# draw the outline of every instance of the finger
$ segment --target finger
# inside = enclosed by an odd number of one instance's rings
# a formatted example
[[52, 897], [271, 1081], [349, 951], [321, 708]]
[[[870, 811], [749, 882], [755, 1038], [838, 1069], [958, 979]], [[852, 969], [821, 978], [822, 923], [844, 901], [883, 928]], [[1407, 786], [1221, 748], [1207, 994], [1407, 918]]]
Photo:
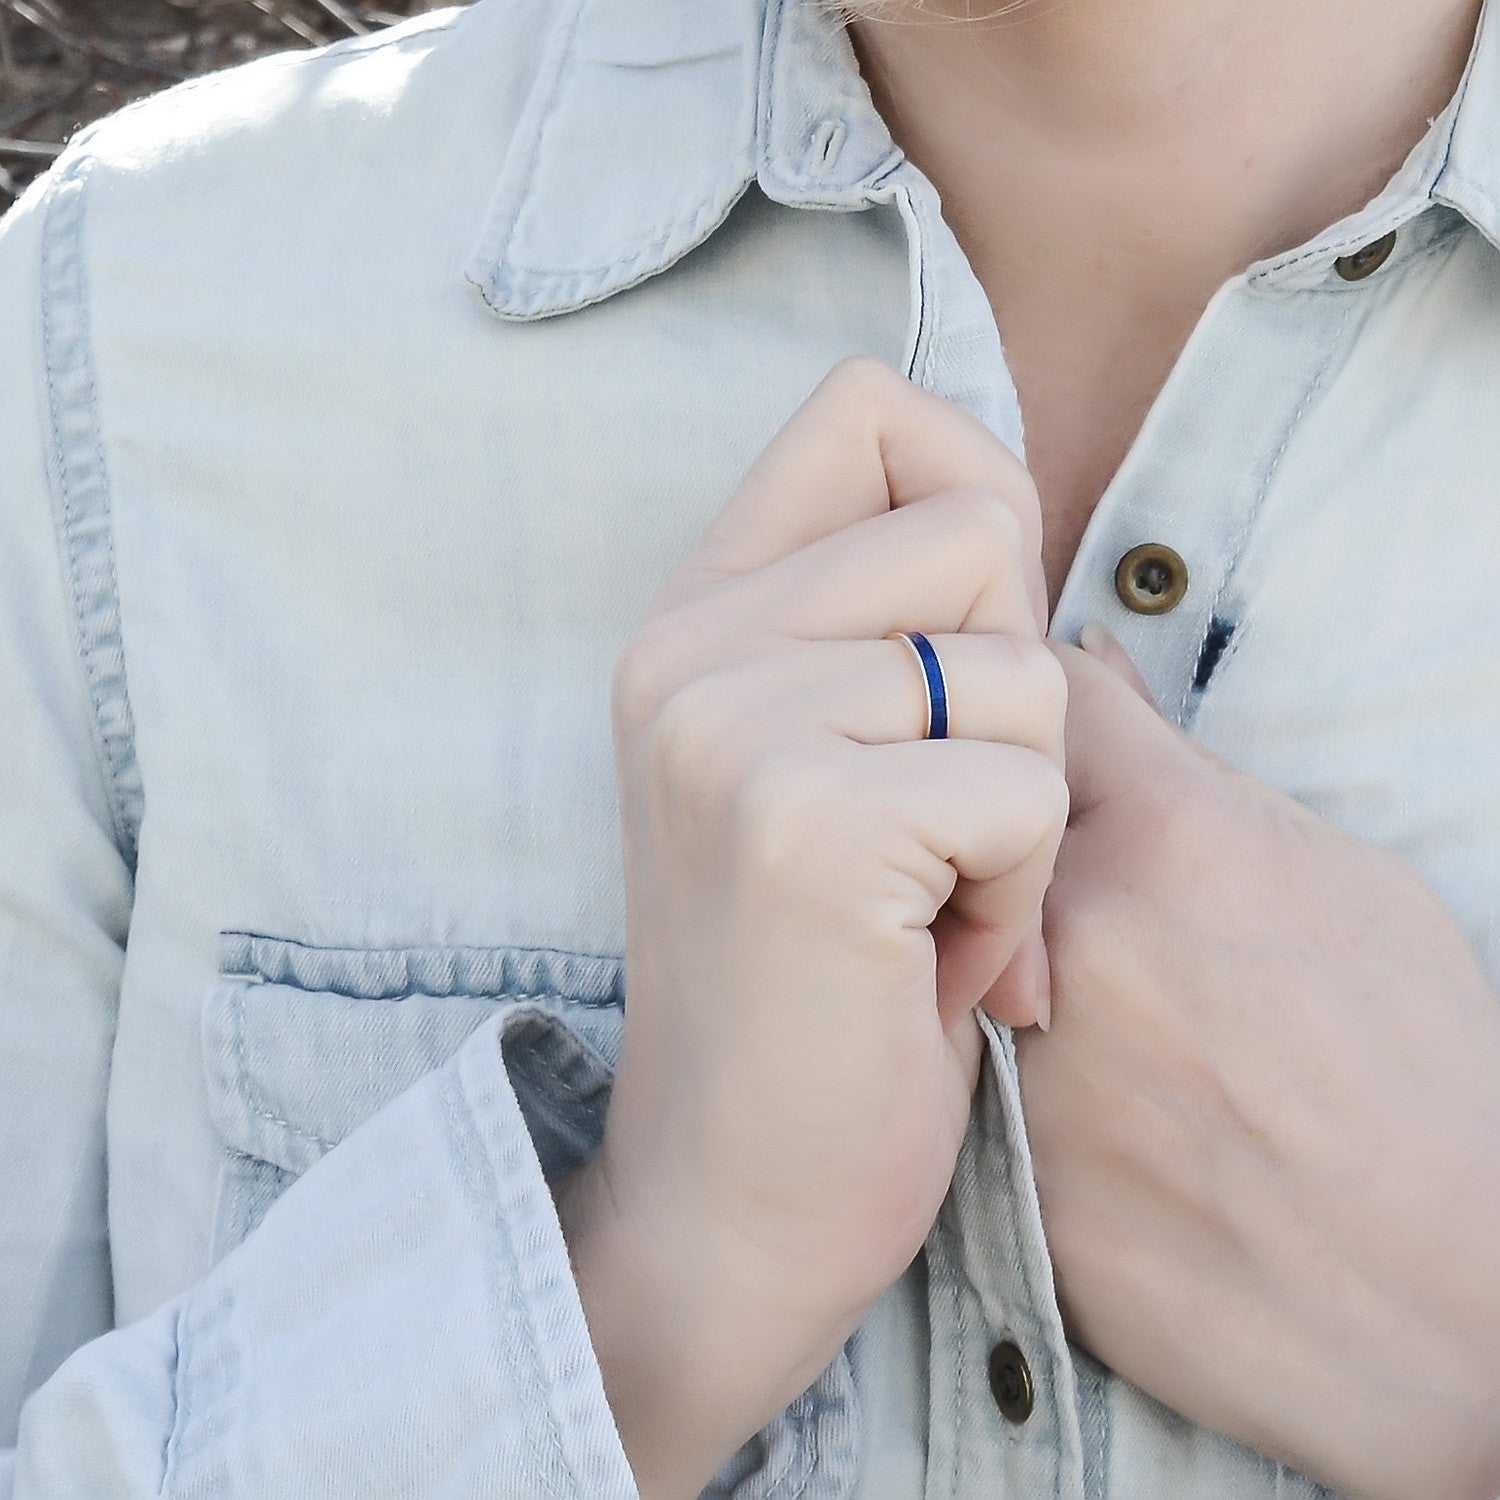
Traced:
[[1158, 708], [1155, 697], [1135, 663], [1123, 646], [1100, 622], [1091, 621], [1082, 628], [1078, 642], [1085, 652], [1111, 669], [1149, 705], [1154, 709]]
[[1039, 913], [1036, 924], [1023, 939], [1010, 963], [984, 996], [980, 1006], [1002, 1024], [1019, 1027], [1035, 1023], [1043, 1032], [1050, 1028], [1052, 1000], [1050, 961]]
[[[929, 637], [945, 676], [949, 738], [1007, 743], [1035, 751], [1062, 765], [1067, 682], [1053, 654], [1041, 643], [1011, 636], [954, 634]], [[928, 727], [926, 678], [910, 647], [900, 639], [872, 641], [806, 643], [773, 655], [764, 670], [778, 675], [783, 697], [796, 674], [795, 701], [776, 711], [816, 719], [824, 728], [866, 745], [922, 740]]]
[[943, 633], [969, 632], [1039, 636], [1026, 584], [1030, 544], [1011, 512], [987, 493], [971, 491], [950, 491], [855, 523], [718, 590], [702, 602], [716, 624], [710, 635], [770, 632], [806, 639], [879, 639], [898, 629]]
[[[910, 872], [931, 895], [933, 906], [925, 915], [937, 950], [939, 1008], [945, 1023], [980, 1004], [1036, 925], [1067, 815], [1067, 787], [1061, 775], [1045, 757], [1012, 746], [953, 740], [871, 747], [857, 761], [861, 797], [894, 812]], [[1018, 1007], [1011, 1024], [1029, 1024], [1036, 1019], [1034, 1000], [1029, 1012]], [[893, 868], [902, 869], [901, 853], [891, 854]]]
[[[1038, 848], [1026, 866], [1019, 868], [1003, 881], [982, 886], [960, 884], [932, 927], [937, 948], [939, 1008], [946, 1026], [949, 1016], [981, 1006], [1003, 1024], [1020, 1027], [1050, 1024], [1050, 970], [1041, 930], [1040, 907], [1052, 878], [1059, 846], [1055, 843]], [[1034, 891], [1038, 908], [1017, 935], [1008, 925], [1009, 916], [1022, 910]], [[991, 908], [1002, 894], [1015, 904], [1005, 914], [1007, 926], [997, 926]]]
[[1155, 711], [1116, 671], [1080, 649], [1054, 642], [1049, 644], [1063, 668], [1068, 683], [1068, 706], [1065, 737], [1066, 767], [1074, 820], [1083, 819], [1111, 798], [1147, 787], [1156, 788], [1186, 760], [1196, 759], [1181, 731]]
[[845, 360], [829, 374], [755, 462], [734, 497], [660, 595], [656, 608], [672, 608], [724, 580], [762, 568], [854, 523], [942, 491], [959, 488], [990, 492], [1013, 513], [1030, 563], [1025, 580], [1038, 630], [1046, 628], [1046, 591], [1040, 564], [1041, 520], [1034, 486], [1020, 461], [977, 420], [957, 406], [917, 386], [875, 360]]

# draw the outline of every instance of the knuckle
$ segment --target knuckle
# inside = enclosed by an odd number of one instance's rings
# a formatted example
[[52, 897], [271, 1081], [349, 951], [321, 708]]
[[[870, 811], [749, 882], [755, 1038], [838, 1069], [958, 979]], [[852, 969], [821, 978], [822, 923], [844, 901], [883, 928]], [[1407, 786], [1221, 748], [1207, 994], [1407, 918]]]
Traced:
[[944, 523], [946, 537], [957, 555], [977, 562], [988, 573], [999, 567], [1010, 571], [1025, 541], [1024, 531], [1016, 512], [998, 492], [975, 489], [950, 491], [945, 498], [947, 514], [939, 519]]
[[1010, 466], [1009, 486], [1012, 491], [1012, 505], [1018, 510], [1025, 510], [1040, 517], [1041, 505], [1040, 493], [1033, 475], [1018, 458], [1006, 448], [1005, 453]]
[[1050, 844], [1055, 849], [1060, 842], [1067, 824], [1071, 802], [1071, 797], [1065, 774], [1060, 767], [1050, 761], [1042, 760], [1038, 774], [1036, 795], [1039, 819], [1043, 831], [1039, 840], [1041, 844]]
[[653, 781], [660, 793], [670, 798], [687, 797], [697, 804], [733, 777], [733, 749], [736, 744], [737, 699], [723, 673], [690, 680], [667, 695], [651, 719], [647, 757]]
[[669, 678], [669, 663], [673, 655], [667, 632], [659, 620], [646, 623], [621, 651], [614, 665], [611, 686], [611, 701], [616, 725], [622, 729], [631, 730], [650, 720], [665, 695]]
[[1069, 697], [1069, 685], [1065, 670], [1060, 661], [1044, 642], [1020, 642], [1027, 680], [1027, 690], [1049, 723], [1054, 723], [1060, 731], [1065, 719]]
[[842, 359], [832, 367], [819, 386], [819, 393], [838, 404], [861, 405], [888, 399], [897, 385], [907, 384], [895, 371], [874, 356], [853, 354]]
[[719, 634], [717, 626], [700, 603], [693, 603], [650, 616], [616, 658], [611, 683], [611, 703], [616, 728], [630, 738], [655, 719], [666, 700], [696, 673], [702, 673], [705, 653]]
[[1066, 777], [1057, 760], [1038, 751], [1011, 745], [992, 746], [995, 784], [1004, 786], [1008, 845], [1019, 858], [1018, 869], [1023, 865], [1045, 885], [1051, 877], [1051, 870], [1067, 824], [1070, 796]]
[[786, 749], [761, 756], [742, 778], [734, 796], [733, 831], [742, 858], [750, 870], [783, 883], [788, 876], [807, 871], [810, 853], [827, 841], [832, 796], [836, 792], [823, 768], [812, 756]]

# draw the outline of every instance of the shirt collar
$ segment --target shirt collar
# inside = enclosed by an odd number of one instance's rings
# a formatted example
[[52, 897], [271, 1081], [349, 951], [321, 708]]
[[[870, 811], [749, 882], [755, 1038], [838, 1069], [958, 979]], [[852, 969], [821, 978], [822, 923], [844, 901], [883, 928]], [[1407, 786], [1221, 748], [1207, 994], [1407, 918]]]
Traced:
[[883, 198], [882, 184], [902, 161], [865, 88], [843, 25], [816, 0], [565, 0], [548, 35], [466, 274], [493, 310], [508, 319], [529, 320], [582, 308], [662, 272], [710, 236], [754, 180], [775, 201], [808, 208], [855, 209]]
[[[1335, 274], [1335, 261], [1396, 231], [1401, 231], [1389, 265], [1420, 253], [1455, 226], [1454, 211], [1493, 243], [1500, 244], [1500, 101], [1500, 20], [1493, 0], [1484, 0], [1466, 67], [1455, 93], [1388, 183], [1372, 200], [1301, 246], [1252, 265], [1247, 272], [1250, 281], [1287, 290], [1346, 287]], [[1451, 212], [1431, 214], [1434, 207]]]
[[1430, 192], [1433, 199], [1457, 210], [1492, 243], [1500, 246], [1500, 90], [1500, 18], [1493, 0], [1484, 0], [1474, 47], [1460, 88], [1448, 112], [1450, 119], [1446, 137], [1439, 133], [1444, 149], [1433, 176]]
[[[605, 299], [668, 268], [712, 235], [753, 181], [773, 200], [793, 207], [858, 210], [890, 196], [889, 181], [904, 160], [870, 99], [842, 23], [819, 0], [563, 0], [547, 39], [466, 274], [496, 313], [523, 321], [574, 310]], [[1435, 205], [1455, 211], [1500, 246], [1500, 30], [1495, 3], [1485, 0], [1468, 63], [1456, 94], [1380, 195], [1309, 242], [1248, 268], [1251, 281], [1289, 290], [1331, 286], [1336, 259], [1416, 220], [1392, 259], [1417, 253], [1445, 230], [1444, 219], [1424, 212]]]

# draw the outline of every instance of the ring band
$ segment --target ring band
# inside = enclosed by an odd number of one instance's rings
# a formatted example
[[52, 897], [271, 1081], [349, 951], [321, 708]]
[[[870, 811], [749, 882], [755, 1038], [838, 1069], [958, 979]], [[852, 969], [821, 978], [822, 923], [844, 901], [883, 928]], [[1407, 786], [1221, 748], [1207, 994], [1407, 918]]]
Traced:
[[902, 639], [912, 651], [922, 672], [927, 702], [927, 720], [923, 738], [928, 739], [944, 739], [948, 737], [948, 695], [945, 674], [938, 654], [926, 636], [919, 632], [896, 631], [890, 637]]

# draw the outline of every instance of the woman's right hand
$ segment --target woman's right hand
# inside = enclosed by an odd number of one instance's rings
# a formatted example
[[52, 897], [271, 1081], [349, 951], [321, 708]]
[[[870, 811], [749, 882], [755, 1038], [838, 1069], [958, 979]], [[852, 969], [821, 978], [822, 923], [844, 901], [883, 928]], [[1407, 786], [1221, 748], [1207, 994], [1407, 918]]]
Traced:
[[[559, 1207], [612, 1407], [643, 1495], [695, 1495], [737, 1447], [813, 1382], [874, 1302], [916, 1255], [946, 1193], [967, 1122], [982, 1046], [977, 1005], [1018, 1026], [1046, 1018], [1047, 982], [1038, 915], [1068, 811], [1062, 759], [1066, 682], [1046, 645], [1038, 502], [1023, 466], [972, 417], [869, 360], [838, 366], [772, 442], [716, 523], [665, 586], [616, 672], [615, 719], [628, 903], [627, 1024], [603, 1145], [593, 1163], [559, 1191]], [[923, 674], [897, 630], [926, 632], [943, 662], [950, 698], [950, 739], [925, 742]]]

